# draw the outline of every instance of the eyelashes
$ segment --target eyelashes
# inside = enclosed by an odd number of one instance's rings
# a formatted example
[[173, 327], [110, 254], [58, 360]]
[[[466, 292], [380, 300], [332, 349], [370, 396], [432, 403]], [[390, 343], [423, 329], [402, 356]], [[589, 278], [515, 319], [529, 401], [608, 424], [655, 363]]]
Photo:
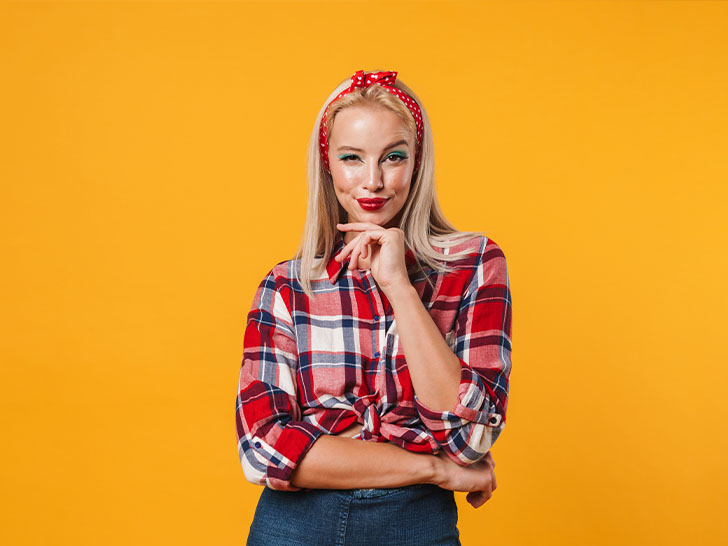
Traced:
[[351, 154], [347, 154], [349, 155], [343, 155], [339, 156], [339, 159], [343, 161], [347, 161], [358, 158], [358, 156]]
[[406, 153], [402, 152], [393, 152], [387, 156], [388, 159], [393, 157], [396, 158], [401, 161], [408, 158], [409, 157]]

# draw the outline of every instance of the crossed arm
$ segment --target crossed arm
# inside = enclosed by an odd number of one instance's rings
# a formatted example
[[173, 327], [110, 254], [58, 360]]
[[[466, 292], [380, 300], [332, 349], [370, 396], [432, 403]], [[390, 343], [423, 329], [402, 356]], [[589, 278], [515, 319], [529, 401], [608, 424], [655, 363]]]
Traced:
[[469, 492], [466, 499], [475, 509], [482, 506], [492, 495], [497, 486], [494, 471], [495, 463], [490, 452], [480, 461], [466, 467], [455, 464], [446, 454], [436, 455], [413, 453], [391, 443], [368, 442], [347, 437], [360, 429], [362, 425], [358, 424], [336, 435], [321, 435], [300, 461], [291, 475], [290, 484], [300, 488], [340, 489], [359, 488], [390, 488], [422, 483], [430, 483], [449, 490]]

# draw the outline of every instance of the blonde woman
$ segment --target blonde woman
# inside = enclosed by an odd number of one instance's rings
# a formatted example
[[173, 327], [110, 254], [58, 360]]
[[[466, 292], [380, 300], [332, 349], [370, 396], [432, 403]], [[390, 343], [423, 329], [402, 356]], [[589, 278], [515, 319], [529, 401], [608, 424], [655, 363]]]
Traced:
[[505, 426], [511, 359], [511, 300], [505, 256], [495, 241], [477, 232], [459, 232], [444, 216], [436, 200], [432, 133], [426, 113], [418, 97], [391, 71], [357, 72], [332, 91], [317, 117], [309, 148], [307, 217], [297, 256], [274, 265], [258, 286], [247, 320], [236, 406], [238, 452], [246, 479], [264, 486], [249, 533], [247, 545], [400, 545], [460, 544], [454, 491], [468, 492], [466, 500], [476, 508], [487, 502], [496, 486], [491, 447]]

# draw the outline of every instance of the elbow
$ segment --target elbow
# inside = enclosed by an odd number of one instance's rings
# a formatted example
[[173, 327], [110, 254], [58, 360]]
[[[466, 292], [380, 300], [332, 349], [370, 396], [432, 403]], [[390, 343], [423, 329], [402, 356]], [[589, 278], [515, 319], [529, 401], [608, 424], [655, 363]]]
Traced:
[[267, 487], [274, 490], [291, 491], [297, 491], [302, 489], [292, 484], [290, 480], [295, 465], [276, 465], [276, 459], [268, 458], [261, 449], [263, 446], [260, 442], [256, 441], [254, 445], [241, 445], [244, 443], [239, 443], [239, 456], [244, 475], [247, 481], [253, 484]]
[[238, 452], [243, 471], [247, 480], [253, 484], [262, 485], [276, 490], [297, 491], [302, 488], [291, 484], [291, 476], [300, 460], [315, 441], [324, 431], [307, 422], [272, 420], [262, 426], [258, 426], [253, 429], [241, 426], [238, 433]]
[[242, 468], [246, 480], [252, 484], [265, 486], [267, 481], [267, 461], [262, 461], [256, 458], [254, 450], [250, 449], [244, 450], [239, 445], [239, 455]]
[[239, 458], [245, 478], [250, 483], [255, 485], [272, 487], [269, 477], [269, 472], [271, 463], [269, 459], [253, 446], [253, 442], [260, 443], [256, 438], [246, 436], [239, 440], [238, 445], [238, 450]]
[[492, 447], [504, 427], [503, 421], [496, 427], [485, 424], [471, 422], [470, 424], [464, 427], [457, 433], [457, 437], [451, 437], [448, 442], [443, 444], [443, 449], [451, 459], [457, 464], [461, 466], [467, 466], [476, 463], [485, 457]]
[[491, 448], [500, 432], [500, 428], [490, 426], [481, 424], [473, 425], [472, 433], [468, 445], [469, 452], [468, 457], [470, 461], [469, 465], [479, 461], [485, 457]]
[[[288, 479], [283, 479], [275, 477], [271, 477], [268, 472], [271, 468], [268, 461], [263, 462], [255, 460], [255, 458], [250, 459], [244, 454], [241, 458], [241, 462], [244, 474], [247, 481], [255, 485], [264, 486], [274, 490], [295, 491], [299, 490], [300, 488], [292, 485]], [[270, 474], [276, 474], [274, 471]]]

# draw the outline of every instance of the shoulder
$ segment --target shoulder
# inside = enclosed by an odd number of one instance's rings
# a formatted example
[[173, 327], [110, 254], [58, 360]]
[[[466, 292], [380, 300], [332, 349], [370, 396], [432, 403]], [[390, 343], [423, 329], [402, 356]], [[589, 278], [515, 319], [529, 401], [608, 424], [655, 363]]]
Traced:
[[447, 248], [432, 246], [439, 252], [443, 254], [462, 254], [462, 258], [449, 263], [455, 266], [460, 265], [472, 267], [476, 267], [493, 259], [505, 258], [503, 251], [499, 245], [490, 237], [486, 235], [475, 234], [466, 238]]
[[485, 236], [478, 234], [474, 234], [469, 237], [465, 237], [454, 245], [447, 248], [441, 248], [440, 251], [444, 254], [457, 254], [462, 252], [468, 255], [478, 256], [488, 240]]
[[261, 284], [266, 283], [275, 283], [275, 287], [281, 287], [289, 285], [295, 279], [298, 268], [300, 268], [300, 259], [288, 259], [277, 262], [273, 266], [268, 268], [261, 281]]
[[479, 261], [477, 275], [481, 284], [487, 284], [508, 285], [508, 275], [505, 254], [500, 245], [491, 238], [485, 236], [485, 240], [479, 252]]
[[277, 263], [267, 269], [258, 284], [252, 307], [252, 311], [258, 311], [262, 309], [273, 314], [277, 318], [281, 319], [286, 322], [291, 322], [290, 302], [293, 294], [292, 285], [295, 280], [290, 277], [290, 273], [293, 260], [285, 260]]
[[507, 284], [507, 270], [504, 252], [498, 243], [487, 235], [476, 234], [467, 238], [448, 248], [440, 249], [443, 254], [462, 254], [461, 258], [447, 263], [458, 271], [460, 275], [464, 275], [468, 280], [464, 283], [471, 289], [484, 284]]
[[259, 283], [258, 290], [272, 293], [271, 297], [278, 298], [286, 303], [287, 306], [292, 308], [296, 294], [302, 292], [302, 289], [299, 281], [300, 275], [300, 259], [286, 259], [278, 262], [271, 266], [264, 275]]

